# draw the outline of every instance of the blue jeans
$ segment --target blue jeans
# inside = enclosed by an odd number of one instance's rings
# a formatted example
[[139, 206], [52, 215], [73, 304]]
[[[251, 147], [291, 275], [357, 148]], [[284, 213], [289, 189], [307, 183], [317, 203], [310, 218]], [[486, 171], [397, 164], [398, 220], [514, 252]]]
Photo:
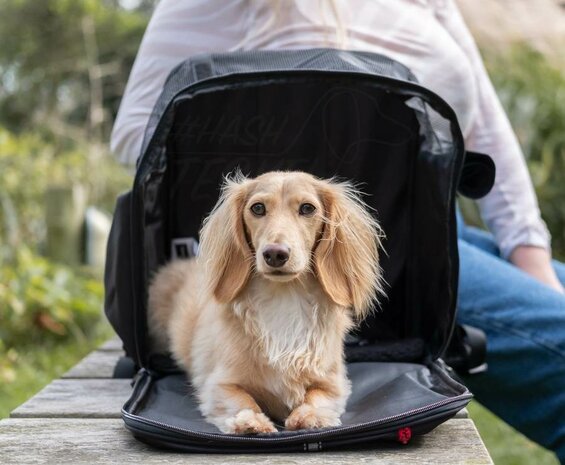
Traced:
[[[488, 370], [484, 373], [468, 376], [464, 380], [479, 402], [529, 438], [556, 453], [561, 463], [565, 463], [565, 296], [542, 284], [501, 258], [491, 235], [476, 228], [466, 226], [459, 220], [460, 281], [459, 285], [458, 322], [481, 328], [487, 335], [487, 356]], [[565, 284], [565, 264], [554, 261], [554, 267], [561, 282]]]

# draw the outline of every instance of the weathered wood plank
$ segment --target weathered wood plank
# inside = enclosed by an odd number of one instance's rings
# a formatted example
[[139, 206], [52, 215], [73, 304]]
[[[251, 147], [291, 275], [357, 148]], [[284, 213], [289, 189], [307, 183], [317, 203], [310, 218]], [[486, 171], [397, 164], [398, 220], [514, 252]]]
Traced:
[[118, 336], [115, 336], [107, 341], [98, 348], [98, 350], [120, 351], [124, 349], [123, 348], [122, 342]]
[[119, 359], [124, 355], [123, 351], [117, 350], [97, 350], [88, 355], [61, 377], [65, 379], [86, 378], [112, 378], [115, 366]]
[[122, 379], [69, 379], [67, 380], [55, 380], [30, 399], [11, 412], [11, 418], [28, 418], [32, 417], [43, 418], [65, 417], [72, 418], [121, 418], [121, 409], [131, 393], [130, 380]]
[[297, 464], [302, 465], [348, 465], [352, 464], [371, 465], [410, 465], [414, 464], [435, 465], [444, 464], [457, 465], [461, 464], [488, 465], [492, 462], [471, 420], [452, 420], [442, 425], [432, 432], [420, 438], [414, 438], [408, 446], [396, 445], [380, 446], [370, 450], [303, 454], [222, 455], [200, 454], [187, 455], [154, 449], [135, 440], [120, 420], [100, 419], [9, 419], [0, 421], [0, 455], [3, 464], [44, 464], [49, 463], [98, 464], [131, 463], [148, 465], [161, 464], [221, 465], [239, 464], [266, 465]]

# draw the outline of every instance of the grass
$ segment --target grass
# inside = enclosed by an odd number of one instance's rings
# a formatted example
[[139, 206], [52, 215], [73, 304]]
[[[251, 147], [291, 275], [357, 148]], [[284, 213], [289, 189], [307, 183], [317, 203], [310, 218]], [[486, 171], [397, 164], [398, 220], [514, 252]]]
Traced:
[[8, 417], [10, 412], [53, 380], [59, 377], [74, 365], [82, 358], [106, 340], [111, 337], [112, 331], [108, 324], [104, 321], [98, 324], [92, 336], [84, 341], [78, 342], [74, 340], [57, 343], [50, 343], [39, 347], [17, 348], [18, 352], [14, 380], [8, 383], [0, 383], [0, 418]]
[[496, 416], [475, 401], [473, 401], [469, 407], [470, 416], [474, 421], [485, 444], [495, 464], [496, 465], [560, 465], [554, 454], [546, 450], [529, 440], [524, 436], [502, 421]]

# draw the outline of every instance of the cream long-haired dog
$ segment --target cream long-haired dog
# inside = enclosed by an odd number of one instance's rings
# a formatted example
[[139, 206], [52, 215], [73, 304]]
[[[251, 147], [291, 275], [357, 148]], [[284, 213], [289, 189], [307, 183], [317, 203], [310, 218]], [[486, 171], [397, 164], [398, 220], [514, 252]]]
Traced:
[[302, 172], [270, 172], [251, 180], [240, 175], [226, 180], [219, 201], [202, 226], [200, 255], [194, 259], [174, 261], [159, 270], [149, 290], [149, 323], [151, 336], [158, 347], [170, 351], [178, 364], [189, 373], [203, 416], [225, 433], [249, 434], [277, 432], [272, 420], [283, 422], [288, 430], [338, 426], [350, 391], [344, 360], [344, 337], [351, 328], [367, 314], [374, 298], [381, 292], [381, 275], [378, 259], [381, 230], [351, 184], [319, 179]]

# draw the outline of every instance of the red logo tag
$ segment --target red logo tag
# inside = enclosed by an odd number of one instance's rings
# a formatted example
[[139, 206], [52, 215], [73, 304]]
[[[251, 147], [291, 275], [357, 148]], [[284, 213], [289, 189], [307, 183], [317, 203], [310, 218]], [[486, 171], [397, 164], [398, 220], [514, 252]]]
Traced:
[[398, 441], [403, 444], [407, 444], [410, 440], [412, 436], [412, 431], [410, 427], [405, 427], [398, 430], [397, 437]]

